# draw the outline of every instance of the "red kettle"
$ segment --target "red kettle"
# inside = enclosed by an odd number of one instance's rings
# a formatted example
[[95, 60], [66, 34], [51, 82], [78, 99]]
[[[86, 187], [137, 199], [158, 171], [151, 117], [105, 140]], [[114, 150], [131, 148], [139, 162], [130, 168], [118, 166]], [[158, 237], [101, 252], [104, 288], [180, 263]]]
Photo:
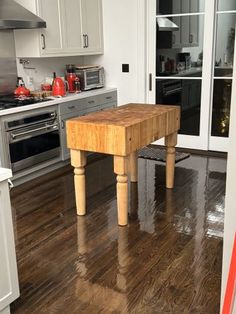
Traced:
[[23, 96], [27, 97], [30, 96], [30, 90], [29, 90], [22, 84], [16, 88], [14, 92], [15, 96], [20, 97], [18, 96]]
[[54, 72], [54, 78], [52, 86], [52, 95], [56, 97], [61, 96], [61, 97], [66, 95], [65, 83], [64, 82], [61, 77], [56, 77], [56, 75]]
[[30, 96], [30, 90], [26, 88], [22, 77], [19, 77], [17, 78], [18, 82], [17, 87], [14, 92], [15, 96], [19, 97], [22, 96], [26, 97]]

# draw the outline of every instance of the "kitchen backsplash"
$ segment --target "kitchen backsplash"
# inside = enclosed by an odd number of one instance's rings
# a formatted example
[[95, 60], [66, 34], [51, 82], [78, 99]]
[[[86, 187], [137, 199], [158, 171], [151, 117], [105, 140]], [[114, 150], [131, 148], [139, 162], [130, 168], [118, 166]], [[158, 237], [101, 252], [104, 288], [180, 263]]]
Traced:
[[41, 84], [45, 79], [45, 77], [52, 77], [54, 71], [59, 76], [64, 76], [65, 72], [65, 65], [68, 64], [84, 64], [84, 57], [54, 57], [52, 58], [26, 58], [30, 62], [24, 66], [20, 63], [20, 59], [17, 58], [17, 66], [18, 76], [23, 77], [25, 83], [27, 88], [31, 89], [39, 89]]

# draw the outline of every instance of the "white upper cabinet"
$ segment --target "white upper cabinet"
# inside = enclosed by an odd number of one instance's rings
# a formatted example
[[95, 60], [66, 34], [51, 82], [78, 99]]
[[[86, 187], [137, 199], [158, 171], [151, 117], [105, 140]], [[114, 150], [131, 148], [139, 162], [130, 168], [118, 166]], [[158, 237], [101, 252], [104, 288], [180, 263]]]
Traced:
[[85, 46], [86, 51], [91, 52], [102, 51], [103, 49], [103, 40], [102, 33], [103, 35], [102, 24], [102, 8], [101, 1], [99, 0], [81, 0], [82, 4], [82, 9], [83, 15], [82, 13], [83, 29], [83, 34], [85, 37]]
[[63, 44], [62, 31], [61, 18], [62, 20], [61, 11], [61, 6], [59, 0], [49, 0], [51, 1], [44, 0], [40, 0], [38, 3], [38, 11], [41, 18], [47, 22], [47, 28], [41, 30], [41, 55], [48, 55], [52, 54], [63, 53], [63, 48], [64, 48]]
[[62, 22], [63, 28], [62, 26], [63, 32], [63, 38], [64, 42], [63, 43], [64, 47], [66, 47], [67, 51], [72, 53], [81, 52], [83, 51], [83, 47], [84, 43], [83, 40], [82, 19], [82, 15], [81, 0], [69, 0], [70, 1], [70, 5], [68, 5], [68, 0], [63, 0], [61, 2], [62, 11], [64, 12]]
[[[181, 34], [180, 29], [176, 31], [173, 31], [172, 36], [172, 48], [181, 48]], [[181, 0], [174, 0], [172, 6], [173, 4], [173, 9], [171, 10], [175, 13], [176, 12], [181, 12]], [[173, 18], [173, 22], [180, 27], [181, 22], [181, 18], [178, 16], [174, 17]]]
[[[197, 15], [192, 15], [194, 16], [190, 16], [190, 20], [189, 37], [189, 42], [191, 46], [198, 46], [199, 44], [199, 16]], [[199, 1], [194, 0], [190, 0], [190, 12], [199, 12]]]
[[47, 29], [25, 30], [15, 30], [16, 57], [40, 57], [77, 55], [98, 54], [103, 53], [102, 13], [102, 0], [21, 0], [16, 0], [21, 4], [46, 21], [47, 25]]

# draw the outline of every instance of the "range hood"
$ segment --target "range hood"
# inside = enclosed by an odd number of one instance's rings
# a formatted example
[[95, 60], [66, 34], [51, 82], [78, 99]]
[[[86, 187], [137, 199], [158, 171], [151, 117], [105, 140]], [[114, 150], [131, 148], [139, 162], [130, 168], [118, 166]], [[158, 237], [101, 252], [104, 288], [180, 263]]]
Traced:
[[0, 0], [0, 29], [23, 29], [42, 28], [46, 28], [46, 22], [31, 12], [26, 9], [22, 6], [13, 0]]
[[179, 26], [177, 25], [169, 19], [165, 17], [157, 17], [157, 23], [159, 32], [160, 31], [177, 31], [179, 30]]

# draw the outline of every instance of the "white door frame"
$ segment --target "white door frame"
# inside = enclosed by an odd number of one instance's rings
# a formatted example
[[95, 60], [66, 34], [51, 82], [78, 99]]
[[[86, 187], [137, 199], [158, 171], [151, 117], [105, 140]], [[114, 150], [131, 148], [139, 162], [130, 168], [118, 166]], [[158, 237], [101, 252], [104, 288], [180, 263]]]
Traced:
[[[182, 147], [194, 149], [209, 150], [207, 149], [227, 151], [228, 138], [212, 137], [210, 136], [211, 128], [211, 123], [213, 100], [214, 68], [215, 54], [216, 26], [216, 8], [217, 0], [205, 0], [205, 8], [203, 48], [203, 55], [202, 84], [201, 104], [200, 125], [200, 136], [178, 135], [178, 147]], [[146, 63], [146, 102], [155, 104], [155, 83], [156, 79], [155, 75], [156, 63], [156, 0], [148, 0], [146, 3], [147, 26], [146, 37]], [[163, 140], [156, 142], [159, 144], [164, 144]], [[150, 84], [152, 85], [152, 90], [148, 89]], [[175, 78], [173, 77], [168, 77], [168, 79]], [[187, 79], [184, 76], [183, 79]]]

